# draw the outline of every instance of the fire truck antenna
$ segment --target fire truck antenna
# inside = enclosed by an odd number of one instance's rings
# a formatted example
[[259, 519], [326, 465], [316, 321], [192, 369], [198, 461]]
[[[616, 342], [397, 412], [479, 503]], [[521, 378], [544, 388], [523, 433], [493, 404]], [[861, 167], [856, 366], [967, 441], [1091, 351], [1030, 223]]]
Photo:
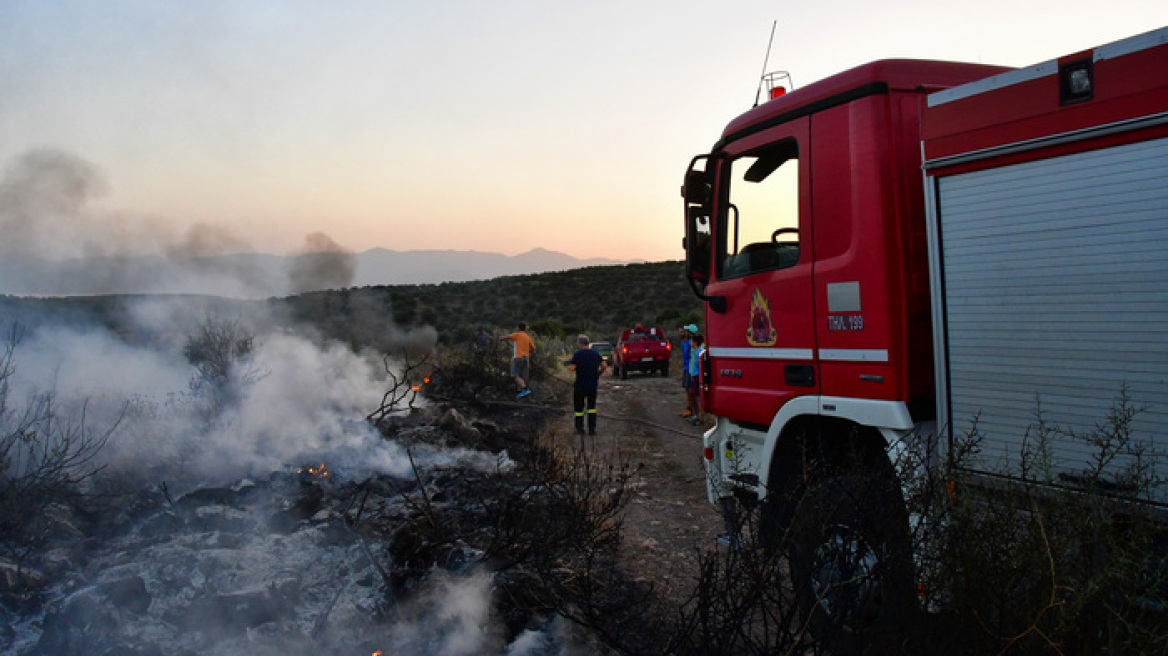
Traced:
[[753, 107], [757, 107], [759, 103], [759, 98], [763, 81], [765, 77], [767, 65], [769, 61], [769, 57], [777, 24], [777, 18], [772, 25], [772, 29], [765, 56], [762, 71], [756, 91], [756, 95]]

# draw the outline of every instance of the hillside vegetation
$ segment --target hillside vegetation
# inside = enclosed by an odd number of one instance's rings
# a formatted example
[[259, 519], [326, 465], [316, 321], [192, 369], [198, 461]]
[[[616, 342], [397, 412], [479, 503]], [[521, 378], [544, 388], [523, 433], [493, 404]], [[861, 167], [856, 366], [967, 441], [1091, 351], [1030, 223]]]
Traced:
[[679, 261], [594, 267], [551, 273], [496, 278], [492, 280], [442, 284], [380, 286], [304, 294], [284, 299], [296, 319], [318, 326], [325, 334], [357, 346], [369, 344], [378, 328], [368, 323], [389, 316], [399, 329], [425, 325], [436, 328], [441, 342], [449, 344], [472, 340], [479, 325], [493, 332], [513, 329], [517, 322], [526, 321], [531, 331], [545, 337], [560, 337], [585, 332], [595, 341], [614, 340], [620, 330], [636, 323], [659, 326], [668, 331], [686, 323], [701, 323], [701, 302], [695, 297], [684, 278], [684, 264]]
[[31, 332], [45, 325], [101, 325], [131, 342], [157, 340], [157, 335], [138, 334], [132, 308], [150, 300], [180, 307], [185, 318], [184, 334], [206, 316], [226, 318], [262, 315], [283, 321], [312, 325], [324, 336], [342, 341], [357, 349], [365, 347], [384, 348], [393, 334], [426, 326], [435, 328], [440, 342], [448, 345], [472, 341], [479, 325], [494, 333], [513, 330], [518, 321], [526, 322], [533, 333], [543, 337], [563, 337], [585, 332], [595, 341], [614, 340], [621, 330], [636, 323], [660, 326], [669, 333], [682, 324], [700, 323], [702, 306], [684, 279], [684, 264], [678, 260], [665, 262], [591, 267], [550, 273], [503, 277], [482, 281], [434, 284], [375, 286], [316, 292], [264, 300], [244, 300], [197, 296], [119, 295], [36, 298], [0, 296], [0, 319], [6, 327], [14, 323]]

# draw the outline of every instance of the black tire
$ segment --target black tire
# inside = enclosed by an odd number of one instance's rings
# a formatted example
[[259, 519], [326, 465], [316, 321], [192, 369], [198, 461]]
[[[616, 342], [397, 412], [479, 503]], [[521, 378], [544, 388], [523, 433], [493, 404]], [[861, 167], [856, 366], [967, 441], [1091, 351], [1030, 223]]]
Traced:
[[620, 368], [620, 378], [623, 380], [627, 380], [628, 376], [628, 369], [627, 364], [623, 364]]
[[666, 363], [661, 366], [660, 370], [663, 377], [668, 377], [669, 375], [669, 365], [670, 364]]
[[799, 608], [809, 630], [833, 654], [885, 653], [905, 640], [916, 619], [916, 602], [908, 521], [900, 490], [888, 476], [848, 473], [812, 485], [796, 506], [790, 531], [790, 569]]

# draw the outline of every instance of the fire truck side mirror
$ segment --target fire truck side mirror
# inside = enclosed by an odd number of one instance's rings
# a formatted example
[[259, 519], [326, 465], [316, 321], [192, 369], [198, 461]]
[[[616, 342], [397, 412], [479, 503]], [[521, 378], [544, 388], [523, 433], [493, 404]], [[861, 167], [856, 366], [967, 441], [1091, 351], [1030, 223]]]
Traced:
[[686, 236], [682, 239], [686, 254], [686, 276], [695, 294], [702, 300], [707, 303], [712, 311], [722, 313], [726, 311], [727, 302], [724, 296], [710, 296], [705, 293], [706, 284], [710, 281], [711, 269], [711, 226], [710, 207], [706, 205], [686, 205]]
[[681, 191], [684, 201], [685, 219], [683, 245], [686, 255], [686, 274], [692, 281], [704, 283], [709, 279], [710, 265], [710, 249], [712, 202], [713, 198], [711, 172], [705, 169], [709, 169], [709, 155], [700, 155], [692, 159], [687, 169]]
[[704, 171], [688, 170], [685, 177], [685, 182], [682, 188], [682, 194], [685, 199], [687, 205], [708, 205], [711, 199], [711, 185], [707, 175]]
[[706, 281], [709, 275], [710, 249], [710, 219], [708, 206], [698, 205], [686, 205], [686, 223], [683, 244], [686, 253], [687, 271], [688, 276], [697, 280]]
[[709, 155], [700, 155], [693, 158], [686, 172], [681, 192], [684, 199], [685, 215], [685, 232], [682, 243], [686, 256], [686, 277], [696, 295], [708, 304], [714, 312], [724, 312], [726, 308], [726, 298], [718, 296], [706, 296], [704, 287], [711, 280], [713, 197], [713, 172]]

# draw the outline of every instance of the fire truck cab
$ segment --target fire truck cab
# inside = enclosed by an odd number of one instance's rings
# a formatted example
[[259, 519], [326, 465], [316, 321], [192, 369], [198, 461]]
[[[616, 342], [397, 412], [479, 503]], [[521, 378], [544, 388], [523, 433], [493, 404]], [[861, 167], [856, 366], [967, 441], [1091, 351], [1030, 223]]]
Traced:
[[[711, 500], [735, 491], [765, 497], [780, 485], [796, 484], [809, 453], [848, 444], [878, 460], [895, 438], [934, 416], [928, 265], [919, 139], [924, 94], [990, 76], [1005, 69], [980, 65], [898, 60], [867, 64], [778, 97], [733, 120], [709, 154], [693, 159], [685, 181], [687, 276], [707, 305], [705, 328], [708, 358], [704, 402], [718, 424], [705, 438]], [[733, 469], [734, 479], [721, 475]]]
[[[787, 536], [796, 595], [806, 595], [810, 623], [845, 636], [848, 621], [830, 600], [829, 550], [847, 547], [879, 584], [847, 590], [853, 598], [880, 587], [884, 609], [867, 618], [870, 623], [913, 603], [907, 514], [893, 463], [907, 450], [926, 463], [944, 448], [946, 431], [984, 411], [994, 448], [1015, 455], [1036, 397], [1056, 399], [1060, 420], [1087, 421], [1083, 408], [1099, 410], [1125, 385], [1146, 408], [1157, 448], [1168, 442], [1168, 272], [1163, 265], [1168, 226], [1168, 28], [1024, 69], [929, 61], [892, 60], [869, 63], [774, 98], [731, 121], [709, 153], [693, 158], [684, 179], [686, 276], [705, 306], [707, 361], [703, 370], [703, 403], [717, 423], [703, 437], [709, 499], [726, 507], [730, 533], [735, 505], [761, 506], [761, 539]], [[1100, 211], [1067, 212], [1080, 198]], [[1129, 322], [1119, 327], [1106, 323], [1117, 312]], [[1099, 291], [1084, 300], [1085, 284]]]

